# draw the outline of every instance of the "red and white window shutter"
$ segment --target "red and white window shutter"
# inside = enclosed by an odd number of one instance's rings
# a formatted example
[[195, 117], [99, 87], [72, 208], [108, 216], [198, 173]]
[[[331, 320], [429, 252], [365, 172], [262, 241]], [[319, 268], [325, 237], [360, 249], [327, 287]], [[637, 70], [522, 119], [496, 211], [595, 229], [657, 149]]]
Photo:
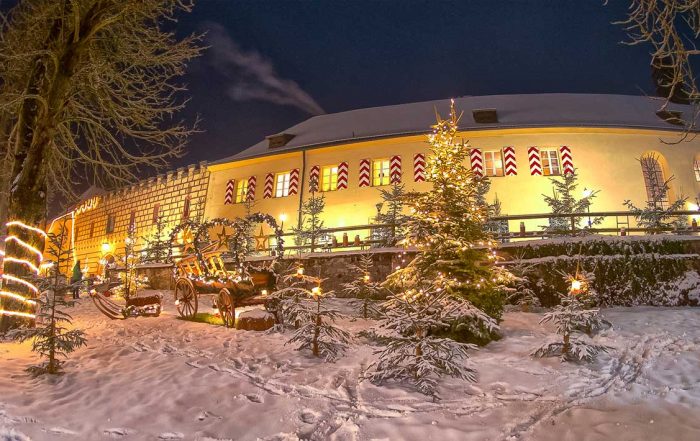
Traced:
[[289, 185], [289, 189], [288, 194], [291, 195], [295, 195], [298, 193], [299, 187], [299, 169], [297, 168], [292, 170], [291, 169], [290, 176]]
[[542, 176], [543, 172], [541, 161], [540, 152], [538, 147], [528, 147], [528, 158], [531, 176], [539, 175], [537, 176]]
[[414, 182], [426, 182], [426, 163], [425, 154], [421, 153], [414, 154]]
[[235, 180], [232, 179], [227, 181], [225, 192], [224, 204], [227, 205], [233, 204], [235, 191]]
[[263, 196], [265, 199], [272, 198], [273, 194], [274, 178], [274, 173], [268, 173], [265, 178]]
[[342, 162], [338, 165], [337, 180], [337, 189], [339, 190], [343, 189], [347, 189], [348, 185], [348, 179], [349, 167], [347, 162]]
[[256, 183], [257, 181], [256, 176], [250, 176], [248, 180], [247, 199], [248, 201], [252, 201], [255, 199], [256, 187]]
[[371, 163], [369, 159], [363, 159], [360, 161], [359, 176], [359, 187], [369, 187], [371, 183], [370, 177], [371, 171]]
[[396, 156], [391, 157], [390, 162], [390, 183], [392, 184], [401, 183], [402, 174], [401, 161], [401, 156], [396, 155]]
[[315, 192], [319, 190], [320, 180], [320, 166], [315, 165], [310, 169], [309, 180], [309, 188], [311, 192]]
[[560, 146], [560, 153], [563, 172], [564, 175], [573, 174], [574, 172], [574, 166], [572, 157], [571, 150], [568, 146]]
[[515, 152], [515, 148], [512, 146], [508, 146], [503, 148], [504, 165], [504, 171], [506, 176], [513, 176], [517, 175], [517, 166]]
[[474, 175], [480, 178], [484, 176], [484, 170], [483, 157], [482, 153], [480, 149], [472, 148], [469, 153], [472, 171]]

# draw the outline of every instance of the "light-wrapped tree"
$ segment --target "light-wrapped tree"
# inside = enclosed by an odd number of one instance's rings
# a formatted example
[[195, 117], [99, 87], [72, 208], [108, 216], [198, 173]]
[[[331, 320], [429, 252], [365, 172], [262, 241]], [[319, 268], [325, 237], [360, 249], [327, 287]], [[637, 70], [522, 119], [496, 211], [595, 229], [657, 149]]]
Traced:
[[355, 306], [359, 310], [361, 317], [365, 319], [378, 316], [379, 312], [376, 306], [376, 301], [384, 299], [388, 294], [387, 290], [383, 287], [381, 283], [372, 280], [372, 271], [374, 266], [372, 254], [364, 254], [360, 256], [358, 264], [349, 266], [349, 270], [355, 273], [356, 277], [353, 281], [343, 284], [343, 290], [346, 296], [353, 297], [351, 304]]
[[140, 238], [145, 241], [145, 247], [140, 258], [140, 263], [163, 263], [167, 261], [170, 244], [169, 238], [170, 234], [166, 232], [167, 223], [164, 214], [159, 214], [150, 235]]
[[[496, 334], [505, 299], [505, 289], [502, 285], [508, 275], [507, 271], [496, 268], [493, 264], [496, 256], [491, 247], [495, 245], [485, 229], [489, 210], [478, 190], [477, 177], [465, 166], [470, 148], [458, 137], [459, 117], [452, 102], [449, 120], [439, 118], [429, 139], [431, 149], [427, 165], [428, 179], [432, 185], [432, 191], [425, 193], [409, 193], [406, 199], [411, 211], [411, 219], [407, 224], [407, 244], [415, 246], [419, 252], [415, 259], [389, 276], [384, 285], [395, 294], [381, 307], [385, 317], [380, 323], [380, 328], [395, 330], [388, 337], [391, 342], [380, 354], [380, 360], [374, 365], [369, 377], [376, 381], [405, 378], [426, 392], [432, 390], [436, 376], [447, 374], [470, 379], [475, 379], [473, 371], [462, 371], [457, 363], [446, 365], [444, 360], [452, 360], [462, 357], [471, 346], [464, 346], [452, 340], [487, 342]], [[435, 348], [425, 356], [427, 347]]]
[[323, 194], [317, 194], [317, 192], [312, 190], [309, 198], [303, 202], [300, 212], [300, 223], [298, 227], [292, 228], [295, 235], [295, 241], [296, 245], [313, 252], [320, 246], [322, 235], [321, 231], [324, 227], [324, 223], [321, 216], [325, 208], [325, 198]]
[[[550, 178], [553, 186], [551, 196], [543, 195], [545, 201], [550, 208], [551, 214], [566, 215], [572, 215], [589, 211], [593, 200], [600, 191], [597, 190], [584, 189], [581, 199], [575, 194], [578, 187], [578, 176], [575, 169], [573, 173], [565, 173], [564, 175]], [[551, 234], [574, 235], [582, 233], [596, 225], [602, 223], [603, 217], [588, 217], [585, 221], [585, 225], [580, 226], [584, 216], [569, 216], [565, 217], [549, 218], [549, 223], [544, 230]]]
[[46, 254], [52, 259], [52, 265], [45, 275], [37, 278], [36, 285], [41, 294], [37, 300], [38, 306], [35, 327], [21, 328], [14, 331], [13, 336], [21, 341], [32, 340], [32, 351], [39, 353], [46, 361], [40, 365], [31, 367], [27, 370], [35, 375], [60, 373], [64, 358], [81, 346], [86, 346], [85, 334], [82, 330], [68, 328], [72, 319], [62, 308], [73, 306], [75, 302], [66, 300], [67, 295], [72, 286], [66, 282], [65, 276], [61, 273], [60, 268], [65, 267], [72, 258], [72, 252], [69, 247], [70, 238], [64, 222], [57, 233], [49, 233], [47, 237], [47, 245]]

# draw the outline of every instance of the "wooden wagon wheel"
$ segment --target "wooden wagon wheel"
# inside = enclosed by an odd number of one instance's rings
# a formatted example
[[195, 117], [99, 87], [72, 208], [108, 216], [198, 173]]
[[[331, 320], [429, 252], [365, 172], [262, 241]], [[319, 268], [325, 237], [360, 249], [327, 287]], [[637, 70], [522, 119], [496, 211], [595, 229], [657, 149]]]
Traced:
[[178, 312], [184, 319], [191, 319], [195, 317], [198, 307], [198, 298], [192, 283], [189, 279], [181, 278], [176, 282], [175, 291], [175, 301]]
[[220, 314], [225, 326], [230, 328], [235, 326], [235, 305], [232, 296], [227, 288], [223, 288], [219, 293], [217, 300], [217, 304]]

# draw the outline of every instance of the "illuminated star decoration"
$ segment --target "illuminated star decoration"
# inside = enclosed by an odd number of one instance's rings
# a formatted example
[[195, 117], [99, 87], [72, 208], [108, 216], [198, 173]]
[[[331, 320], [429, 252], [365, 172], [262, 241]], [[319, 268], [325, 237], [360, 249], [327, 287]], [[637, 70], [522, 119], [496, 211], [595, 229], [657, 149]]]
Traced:
[[218, 250], [222, 248], [227, 248], [230, 241], [231, 235], [226, 233], [226, 227], [222, 226], [221, 232], [217, 234], [217, 240], [215, 249]]
[[266, 249], [267, 249], [268, 237], [264, 234], [262, 225], [261, 224], [259, 234], [256, 236], [254, 236], [255, 242], [255, 247], [256, 251], [262, 251]]
[[193, 234], [190, 228], [184, 228], [180, 233], [180, 242], [183, 246], [183, 253], [186, 254], [194, 252], [194, 248], [193, 243], [194, 239]]

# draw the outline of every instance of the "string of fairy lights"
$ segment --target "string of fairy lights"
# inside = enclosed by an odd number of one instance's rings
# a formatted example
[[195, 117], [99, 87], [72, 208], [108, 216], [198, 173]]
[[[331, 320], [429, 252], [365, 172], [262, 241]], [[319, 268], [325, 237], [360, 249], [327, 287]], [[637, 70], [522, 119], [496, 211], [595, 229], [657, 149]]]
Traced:
[[[38, 295], [39, 289], [31, 282], [12, 275], [5, 272], [5, 264], [9, 262], [22, 265], [36, 275], [40, 274], [40, 268], [33, 262], [26, 259], [8, 256], [3, 252], [0, 254], [3, 258], [3, 266], [1, 278], [2, 282], [2, 288], [0, 288], [0, 297], [8, 298], [36, 308], [37, 302], [22, 293], [13, 291], [8, 288], [8, 284], [17, 284], [29, 289], [34, 295]], [[40, 266], [43, 260], [43, 252], [15, 235], [11, 234], [4, 239], [6, 244], [12, 242], [29, 253], [35, 255]], [[47, 234], [41, 229], [25, 224], [20, 221], [11, 221], [6, 223], [7, 228], [13, 227], [33, 232], [40, 235], [46, 240]], [[0, 315], [12, 316], [35, 319], [36, 315], [31, 313], [0, 308]]]

